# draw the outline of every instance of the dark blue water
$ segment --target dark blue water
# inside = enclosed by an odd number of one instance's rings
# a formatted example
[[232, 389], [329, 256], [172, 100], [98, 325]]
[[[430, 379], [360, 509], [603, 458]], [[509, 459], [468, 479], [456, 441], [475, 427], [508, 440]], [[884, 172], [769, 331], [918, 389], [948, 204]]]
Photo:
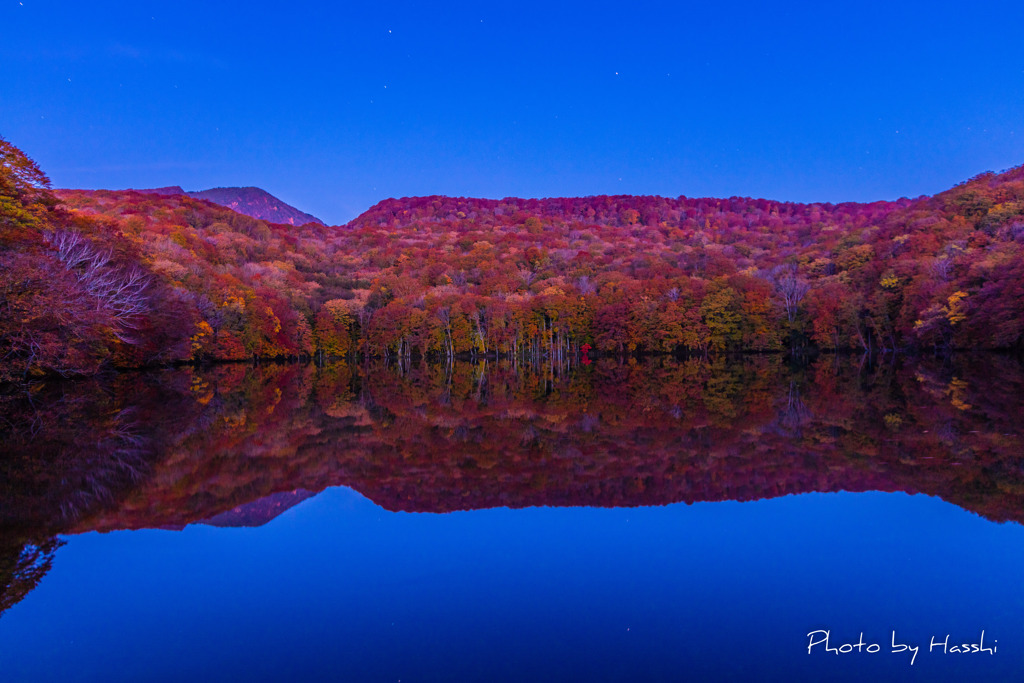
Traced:
[[[495, 509], [444, 514], [389, 513], [351, 490], [335, 487], [258, 528], [218, 528], [194, 524], [181, 531], [124, 531], [68, 536], [44, 582], [0, 618], [0, 681], [41, 681], [531, 681], [836, 680], [1007, 681], [1024, 675], [1024, 528], [1014, 523], [996, 524], [932, 497], [899, 493], [807, 494], [749, 503], [727, 502], [626, 509], [564, 508]], [[829, 629], [832, 647], [860, 639], [880, 645], [878, 653], [829, 654], [820, 645], [808, 655], [808, 632]], [[982, 630], [995, 655], [928, 652], [930, 639], [977, 643]], [[921, 647], [912, 666], [910, 652], [891, 653], [892, 630], [900, 643]]]

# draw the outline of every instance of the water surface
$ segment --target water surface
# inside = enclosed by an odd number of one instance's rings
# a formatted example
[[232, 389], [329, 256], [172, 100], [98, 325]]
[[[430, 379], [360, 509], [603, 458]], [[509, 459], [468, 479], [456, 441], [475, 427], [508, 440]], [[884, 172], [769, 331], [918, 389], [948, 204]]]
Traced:
[[[367, 680], [372, 681], [559, 680], [1008, 680], [1024, 669], [1024, 592], [1017, 577], [1022, 558], [1021, 368], [1000, 358], [916, 366], [864, 367], [854, 358], [793, 369], [772, 357], [735, 364], [660, 361], [532, 372], [514, 368], [227, 367], [115, 378], [106, 383], [42, 389], [31, 400], [7, 399], [3, 455], [0, 662], [6, 680]], [[829, 629], [833, 643], [878, 642], [879, 654], [807, 652], [810, 631]], [[927, 652], [931, 637], [976, 643], [982, 630], [995, 655]], [[891, 632], [920, 653], [891, 652]]]

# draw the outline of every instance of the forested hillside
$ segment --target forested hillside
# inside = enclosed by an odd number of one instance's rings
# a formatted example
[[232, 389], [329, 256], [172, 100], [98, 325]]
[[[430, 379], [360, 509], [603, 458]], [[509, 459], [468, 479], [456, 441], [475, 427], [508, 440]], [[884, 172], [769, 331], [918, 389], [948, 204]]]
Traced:
[[88, 374], [105, 365], [132, 366], [188, 360], [365, 355], [565, 357], [589, 348], [612, 354], [679, 352], [710, 355], [733, 351], [830, 350], [1021, 349], [1024, 334], [1024, 168], [980, 176], [935, 197], [866, 204], [796, 204], [744, 198], [706, 199], [619, 196], [532, 200], [431, 197], [383, 201], [344, 227], [277, 225], [245, 216], [203, 200], [123, 191], [50, 191], [46, 176], [18, 148], [0, 139], [0, 376], [11, 379], [39, 373]]

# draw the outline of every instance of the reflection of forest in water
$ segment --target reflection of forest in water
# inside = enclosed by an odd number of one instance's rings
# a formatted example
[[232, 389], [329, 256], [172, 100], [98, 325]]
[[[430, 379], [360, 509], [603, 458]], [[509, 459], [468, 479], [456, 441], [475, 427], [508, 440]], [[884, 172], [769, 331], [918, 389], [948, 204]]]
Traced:
[[796, 368], [777, 356], [757, 356], [726, 363], [662, 358], [643, 362], [602, 360], [576, 369], [516, 368], [500, 364], [400, 367], [329, 365], [222, 366], [117, 375], [104, 380], [55, 384], [0, 399], [0, 612], [24, 596], [48, 570], [62, 533], [149, 527], [175, 528], [200, 520], [221, 525], [258, 525], [312, 493], [339, 484], [351, 486], [387, 509], [429, 511], [539, 505], [637, 506], [687, 501], [746, 500], [812, 491], [875, 490], [930, 493], [995, 521], [1024, 521], [1024, 445], [1019, 418], [1024, 407], [1024, 365], [1000, 356], [959, 357], [943, 362], [869, 366], [857, 358], [829, 357]]

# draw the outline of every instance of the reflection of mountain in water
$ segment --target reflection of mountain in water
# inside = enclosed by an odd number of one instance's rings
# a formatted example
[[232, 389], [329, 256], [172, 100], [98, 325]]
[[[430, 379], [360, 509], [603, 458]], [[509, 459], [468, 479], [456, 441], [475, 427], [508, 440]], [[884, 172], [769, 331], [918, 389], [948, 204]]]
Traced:
[[779, 357], [756, 357], [732, 364], [662, 359], [644, 363], [603, 361], [581, 368], [518, 370], [504, 366], [366, 368], [278, 365], [250, 368], [236, 365], [118, 376], [104, 384], [92, 382], [43, 387], [28, 396], [0, 396], [0, 596], [0, 613], [31, 590], [50, 566], [60, 533], [152, 527], [177, 528], [197, 521], [220, 526], [259, 526], [324, 487], [347, 484], [388, 509], [437, 512], [498, 506], [567, 505], [622, 506], [763, 498], [810, 491], [874, 490], [930, 493], [993, 520], [1024, 522], [1024, 445], [1019, 420], [1024, 404], [1024, 366], [1004, 357], [961, 358], [947, 366], [861, 367], [856, 359], [828, 358], [792, 371]]
[[199, 523], [219, 527], [258, 527], [264, 525], [284, 512], [312, 496], [313, 492], [300, 489], [292, 491], [279, 492], [239, 506], [206, 519], [200, 520]]
[[199, 520], [217, 524], [258, 525], [326, 486], [347, 484], [390, 510], [440, 511], [498, 506], [561, 505], [632, 506], [708, 500], [747, 500], [809, 491], [896, 490], [934, 494], [994, 520], [1024, 521], [1024, 443], [1018, 428], [1024, 368], [1006, 358], [960, 359], [952, 366], [859, 367], [856, 360], [830, 358], [792, 372], [779, 357], [760, 357], [733, 364], [662, 360], [622, 364], [604, 362], [562, 373], [479, 366], [356, 369], [345, 366], [229, 366], [118, 378], [111, 386], [77, 385], [37, 393], [31, 402], [8, 399], [0, 465], [5, 483], [0, 523], [9, 529], [55, 532], [179, 526]]

